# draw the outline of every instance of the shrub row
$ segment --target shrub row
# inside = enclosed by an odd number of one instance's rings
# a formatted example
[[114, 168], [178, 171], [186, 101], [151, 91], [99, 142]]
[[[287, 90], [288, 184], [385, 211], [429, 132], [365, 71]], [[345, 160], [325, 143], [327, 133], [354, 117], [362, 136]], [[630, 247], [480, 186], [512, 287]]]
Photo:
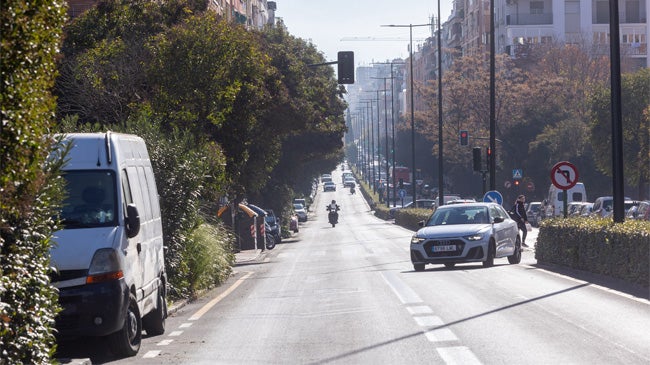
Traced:
[[638, 221], [630, 221], [614, 224], [611, 219], [566, 219], [557, 218], [546, 220], [542, 222], [536, 246], [535, 257], [539, 262], [555, 264], [567, 267], [604, 275], [647, 287], [650, 286], [650, 222]]

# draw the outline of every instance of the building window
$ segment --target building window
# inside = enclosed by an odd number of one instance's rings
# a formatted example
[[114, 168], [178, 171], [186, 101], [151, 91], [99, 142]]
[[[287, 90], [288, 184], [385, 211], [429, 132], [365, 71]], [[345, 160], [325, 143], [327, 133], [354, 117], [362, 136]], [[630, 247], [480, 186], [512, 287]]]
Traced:
[[530, 14], [543, 14], [544, 12], [544, 2], [542, 1], [531, 1], [530, 4]]

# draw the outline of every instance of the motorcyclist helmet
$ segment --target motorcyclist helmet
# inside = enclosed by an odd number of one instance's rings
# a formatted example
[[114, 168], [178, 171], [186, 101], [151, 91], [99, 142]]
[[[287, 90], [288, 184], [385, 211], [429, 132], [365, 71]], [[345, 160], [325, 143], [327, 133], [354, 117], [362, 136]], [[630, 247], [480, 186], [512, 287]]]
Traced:
[[333, 204], [336, 204], [336, 201], [334, 200], [333, 199], [331, 203]]

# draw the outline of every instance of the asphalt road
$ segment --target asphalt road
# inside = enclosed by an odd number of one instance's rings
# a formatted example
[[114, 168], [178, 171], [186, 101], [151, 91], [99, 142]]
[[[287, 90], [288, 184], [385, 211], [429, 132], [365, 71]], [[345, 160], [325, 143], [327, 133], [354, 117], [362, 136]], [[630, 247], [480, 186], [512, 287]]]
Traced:
[[[337, 192], [318, 192], [308, 220], [293, 239], [284, 241], [255, 261], [236, 267], [236, 273], [227, 283], [180, 309], [168, 320], [166, 334], [144, 339], [140, 353], [132, 358], [114, 359], [100, 340], [85, 340], [69, 344], [67, 350], [71, 357], [90, 357], [93, 363], [129, 364], [624, 364], [650, 364], [650, 302], [642, 290], [591, 276], [578, 276], [536, 264], [533, 249], [525, 250], [520, 265], [509, 265], [506, 259], [497, 259], [493, 268], [483, 268], [481, 264], [459, 264], [453, 269], [429, 265], [424, 272], [414, 272], [409, 257], [409, 243], [412, 232], [374, 217], [359, 193], [352, 195], [340, 186]], [[335, 198], [341, 206], [340, 222], [334, 229], [327, 222], [326, 204]], [[526, 241], [530, 244], [537, 238], [535, 229]], [[340, 181], [340, 176], [335, 172], [334, 181]]]

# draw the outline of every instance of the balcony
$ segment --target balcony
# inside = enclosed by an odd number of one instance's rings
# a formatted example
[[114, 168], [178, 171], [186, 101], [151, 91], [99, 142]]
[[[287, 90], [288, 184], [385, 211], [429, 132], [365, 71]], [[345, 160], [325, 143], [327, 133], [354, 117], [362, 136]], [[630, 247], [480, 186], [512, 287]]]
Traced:
[[553, 13], [545, 13], [543, 14], [510, 14], [506, 15], [506, 25], [548, 25], [553, 24]]

